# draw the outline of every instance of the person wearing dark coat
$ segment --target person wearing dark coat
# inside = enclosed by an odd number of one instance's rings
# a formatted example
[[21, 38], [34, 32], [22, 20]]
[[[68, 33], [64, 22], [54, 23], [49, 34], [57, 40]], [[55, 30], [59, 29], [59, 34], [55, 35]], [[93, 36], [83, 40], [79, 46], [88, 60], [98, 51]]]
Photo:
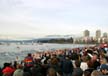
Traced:
[[75, 62], [76, 69], [75, 67], [73, 70], [72, 76], [82, 76], [83, 75], [83, 71], [80, 67], [80, 62], [81, 61], [77, 60]]
[[64, 61], [63, 61], [61, 66], [62, 68], [63, 76], [72, 76], [73, 68], [72, 62], [70, 60], [68, 56], [66, 56]]

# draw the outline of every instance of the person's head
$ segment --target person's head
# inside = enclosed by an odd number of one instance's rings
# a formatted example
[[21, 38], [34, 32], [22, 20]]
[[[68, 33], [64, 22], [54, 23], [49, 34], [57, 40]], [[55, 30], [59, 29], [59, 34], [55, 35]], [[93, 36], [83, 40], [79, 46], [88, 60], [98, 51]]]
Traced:
[[95, 70], [91, 73], [91, 76], [99, 76], [103, 74], [99, 71]]
[[98, 59], [98, 55], [96, 54], [94, 54], [92, 58], [92, 61], [96, 61]]
[[23, 66], [20, 64], [18, 64], [17, 67], [17, 69], [23, 69]]
[[58, 62], [57, 58], [52, 58], [51, 60], [51, 64], [55, 65], [55, 64], [59, 63]]
[[10, 67], [11, 65], [11, 63], [4, 63], [3, 66], [4, 64], [3, 68]]
[[56, 72], [53, 68], [49, 68], [48, 71], [47, 75], [50, 76], [56, 76]]
[[100, 61], [101, 64], [106, 64], [107, 62], [108, 61], [104, 58], [101, 58]]
[[68, 55], [64, 58], [67, 60], [69, 60], [69, 56]]
[[28, 56], [31, 56], [31, 53], [28, 53]]
[[88, 71], [84, 71], [84, 76], [90, 76], [92, 74]]
[[82, 60], [83, 62], [87, 62], [88, 61], [87, 56], [82, 56]]
[[75, 66], [78, 67], [80, 67], [80, 61], [78, 60], [75, 61]]
[[104, 64], [103, 63], [100, 67], [100, 70], [105, 76], [108, 72], [108, 65]]

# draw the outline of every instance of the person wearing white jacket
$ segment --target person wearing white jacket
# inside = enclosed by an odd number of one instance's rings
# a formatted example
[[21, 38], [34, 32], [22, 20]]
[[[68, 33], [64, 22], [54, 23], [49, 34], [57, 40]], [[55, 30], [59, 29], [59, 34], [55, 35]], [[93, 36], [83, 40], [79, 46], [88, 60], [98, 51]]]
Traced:
[[13, 74], [13, 76], [23, 76], [24, 73], [22, 68], [23, 68], [21, 64], [19, 64], [18, 66], [17, 64], [17, 69], [16, 70]]
[[82, 62], [81, 63], [80, 68], [84, 71], [89, 68], [88, 67], [88, 66], [86, 57], [84, 57]]

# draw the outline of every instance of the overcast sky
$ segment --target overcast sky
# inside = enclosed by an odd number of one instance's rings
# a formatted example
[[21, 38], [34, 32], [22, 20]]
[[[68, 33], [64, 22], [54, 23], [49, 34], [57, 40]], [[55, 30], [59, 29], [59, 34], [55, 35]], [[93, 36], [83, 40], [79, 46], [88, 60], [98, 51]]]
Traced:
[[82, 35], [83, 31], [86, 29], [90, 30], [93, 33], [91, 34], [95, 33], [95, 30], [99, 29], [103, 31], [104, 32], [108, 32], [107, 30], [108, 28], [108, 0], [0, 0], [0, 34], [3, 35], [16, 37], [20, 36], [18, 37], [42, 37], [46, 35], [56, 35], [61, 34], [59, 35], [74, 34]]

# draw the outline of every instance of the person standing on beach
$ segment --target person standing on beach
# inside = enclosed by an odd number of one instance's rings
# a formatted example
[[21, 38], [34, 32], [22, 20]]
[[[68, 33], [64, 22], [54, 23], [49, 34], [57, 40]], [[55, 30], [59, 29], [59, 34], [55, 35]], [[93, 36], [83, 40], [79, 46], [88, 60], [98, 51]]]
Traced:
[[28, 55], [29, 56], [25, 57], [24, 62], [24, 72], [28, 72], [31, 73], [31, 69], [30, 71], [31, 67], [33, 67], [34, 63], [33, 58], [31, 54], [32, 53], [28, 53]]
[[33, 65], [33, 58], [30, 52], [26, 58], [25, 56], [24, 63], [26, 67], [32, 67]]
[[66, 56], [64, 61], [63, 61], [61, 66], [62, 68], [63, 76], [72, 76], [73, 68], [72, 62], [70, 60], [68, 56]]
[[13, 74], [13, 76], [23, 76], [23, 72], [24, 74], [23, 70], [23, 66], [20, 64], [16, 66], [18, 67], [17, 68]]

